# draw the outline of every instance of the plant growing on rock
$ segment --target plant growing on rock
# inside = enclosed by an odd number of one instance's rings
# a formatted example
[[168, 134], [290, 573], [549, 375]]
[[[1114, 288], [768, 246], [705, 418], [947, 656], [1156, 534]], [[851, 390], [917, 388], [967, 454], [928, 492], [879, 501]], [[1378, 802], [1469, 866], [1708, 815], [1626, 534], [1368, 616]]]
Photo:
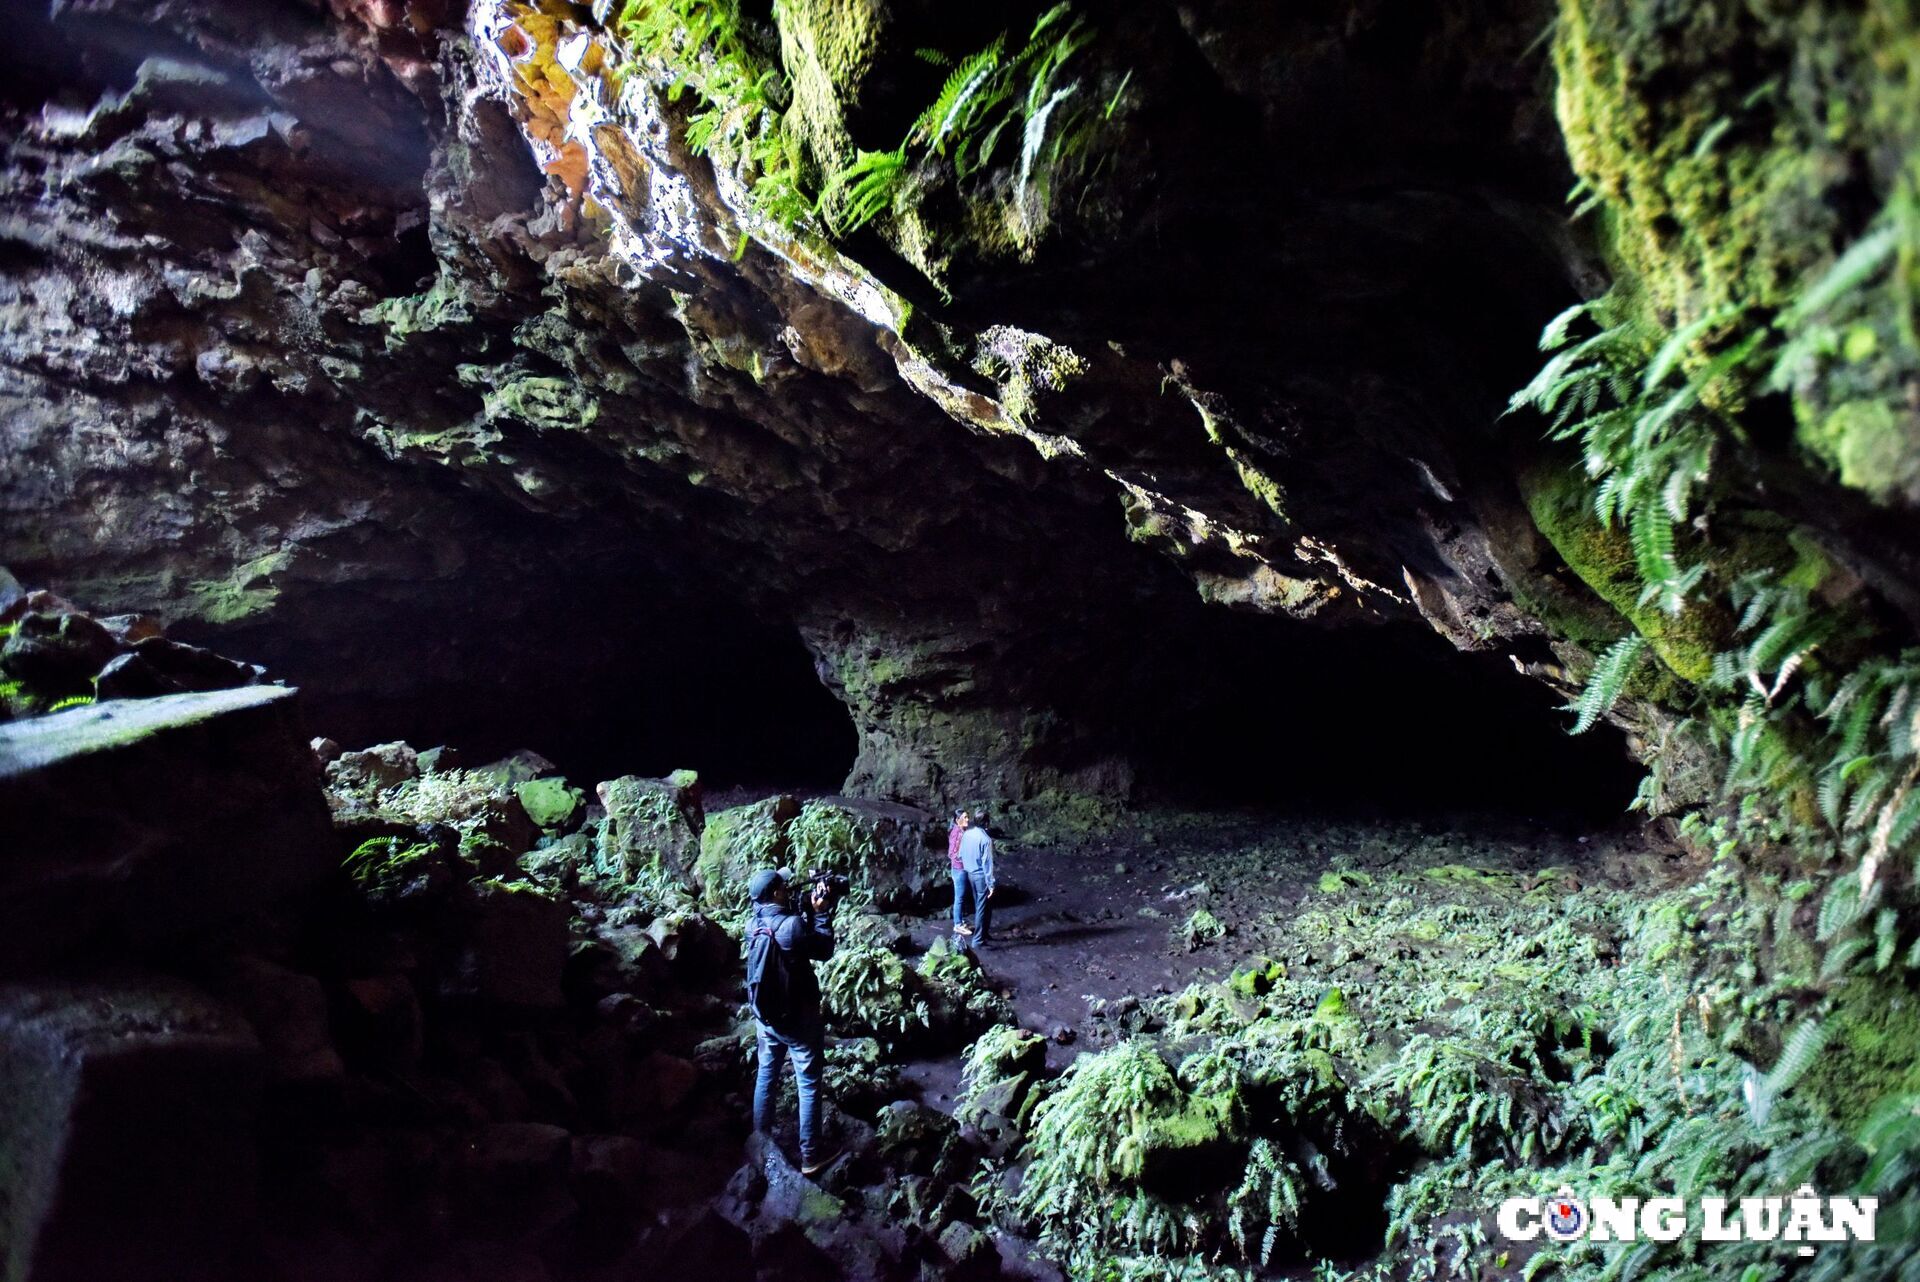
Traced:
[[850, 915], [844, 923], [832, 957], [816, 965], [824, 1011], [830, 1023], [843, 1031], [875, 1037], [894, 1047], [932, 1028], [932, 1014], [913, 973], [893, 951], [879, 942], [870, 917]]
[[1184, 951], [1193, 951], [1224, 939], [1227, 933], [1227, 926], [1208, 908], [1202, 907], [1194, 910], [1174, 932], [1175, 943]]
[[1173, 1256], [1199, 1247], [1201, 1225], [1172, 1202], [1142, 1186], [1152, 1156], [1218, 1139], [1228, 1106], [1195, 1105], [1158, 1051], [1146, 1039], [1134, 1039], [1110, 1050], [1078, 1059], [1034, 1113], [1025, 1152], [1032, 1155], [1014, 1200], [1019, 1213], [1042, 1224], [1044, 1236], [1077, 1253], [1117, 1248]]
[[397, 838], [374, 838], [362, 843], [343, 861], [342, 869], [362, 899], [376, 909], [389, 909], [428, 898], [450, 887], [455, 879], [453, 870], [443, 851], [432, 842], [407, 842]]

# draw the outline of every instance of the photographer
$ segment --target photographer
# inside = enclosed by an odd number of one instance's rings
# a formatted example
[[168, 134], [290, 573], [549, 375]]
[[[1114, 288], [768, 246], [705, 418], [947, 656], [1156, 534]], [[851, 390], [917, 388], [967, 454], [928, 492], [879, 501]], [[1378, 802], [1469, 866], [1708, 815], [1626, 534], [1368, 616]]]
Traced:
[[754, 1128], [771, 1136], [776, 1092], [783, 1061], [791, 1057], [797, 1084], [801, 1170], [809, 1177], [825, 1166], [831, 1155], [820, 1152], [818, 1099], [824, 1049], [824, 1029], [813, 962], [829, 958], [835, 945], [830, 915], [845, 878], [815, 878], [795, 884], [786, 870], [760, 870], [748, 883], [755, 910], [748, 929], [747, 994], [757, 1022], [758, 1071], [754, 1096]]

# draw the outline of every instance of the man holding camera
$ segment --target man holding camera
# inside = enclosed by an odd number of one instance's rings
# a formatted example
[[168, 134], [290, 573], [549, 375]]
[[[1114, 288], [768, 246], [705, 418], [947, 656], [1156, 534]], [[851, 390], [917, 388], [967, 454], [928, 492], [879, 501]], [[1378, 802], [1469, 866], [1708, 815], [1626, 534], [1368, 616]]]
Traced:
[[797, 1085], [801, 1171], [810, 1177], [825, 1166], [831, 1155], [822, 1153], [819, 1142], [819, 1090], [824, 1051], [824, 1028], [813, 962], [830, 957], [834, 947], [831, 914], [843, 878], [818, 877], [797, 883], [785, 869], [756, 871], [748, 885], [754, 908], [748, 931], [747, 970], [748, 1000], [757, 1021], [758, 1070], [753, 1105], [755, 1130], [770, 1135], [781, 1068], [791, 1058]]

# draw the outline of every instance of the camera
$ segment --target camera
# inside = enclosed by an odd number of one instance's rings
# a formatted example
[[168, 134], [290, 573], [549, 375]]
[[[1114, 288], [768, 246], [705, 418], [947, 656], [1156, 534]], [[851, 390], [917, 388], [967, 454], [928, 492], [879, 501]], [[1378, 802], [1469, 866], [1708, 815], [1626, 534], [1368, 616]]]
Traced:
[[809, 894], [824, 888], [829, 902], [836, 902], [847, 894], [851, 885], [850, 878], [845, 874], [825, 870], [806, 873], [798, 879], [807, 889]]

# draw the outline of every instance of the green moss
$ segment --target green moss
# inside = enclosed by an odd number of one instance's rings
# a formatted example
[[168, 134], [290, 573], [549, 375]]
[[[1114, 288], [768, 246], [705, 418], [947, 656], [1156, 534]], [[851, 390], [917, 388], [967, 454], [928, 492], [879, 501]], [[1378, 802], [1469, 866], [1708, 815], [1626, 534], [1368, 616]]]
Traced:
[[1189, 951], [1217, 942], [1225, 937], [1227, 929], [1224, 923], [1208, 909], [1203, 907], [1195, 910], [1173, 933], [1176, 944]]
[[1273, 990], [1278, 983], [1286, 978], [1287, 970], [1282, 962], [1264, 956], [1255, 958], [1248, 966], [1234, 971], [1227, 982], [1229, 989], [1236, 994], [1247, 999], [1255, 998]]
[[1797, 436], [1803, 446], [1835, 470], [1841, 483], [1880, 499], [1891, 499], [1920, 485], [1920, 440], [1914, 439], [1915, 421], [1910, 415], [1900, 415], [1889, 402], [1878, 398], [1846, 401], [1830, 410], [1812, 427], [1803, 425]]
[[413, 336], [468, 323], [475, 318], [471, 301], [456, 277], [451, 274], [441, 274], [426, 293], [386, 299], [364, 310], [358, 318], [362, 324], [379, 326], [387, 331], [386, 345], [389, 351], [400, 351]]
[[569, 822], [584, 804], [584, 792], [560, 778], [546, 778], [522, 782], [514, 785], [514, 791], [531, 820], [541, 828], [559, 828]]
[[1822, 1053], [1797, 1087], [1844, 1128], [1854, 1130], [1880, 1100], [1890, 1095], [1920, 1092], [1920, 996], [1904, 985], [1875, 977], [1851, 979], [1833, 994], [1833, 1009], [1823, 1022], [1827, 1033]]
[[1640, 600], [1643, 585], [1638, 575], [1632, 546], [1625, 532], [1602, 524], [1592, 510], [1590, 484], [1576, 468], [1541, 461], [1520, 473], [1521, 492], [1535, 523], [1574, 574], [1646, 638], [1667, 669], [1690, 683], [1704, 683], [1711, 674], [1713, 655], [1726, 644], [1729, 622], [1720, 611], [1706, 605], [1689, 605], [1676, 617]]
[[1848, 60], [1859, 59], [1860, 23], [1841, 6], [1782, 11], [1753, 21], [1750, 8], [1723, 0], [1677, 7], [1650, 0], [1563, 0], [1554, 45], [1560, 122], [1575, 169], [1606, 202], [1606, 227], [1613, 254], [1630, 272], [1652, 317], [1672, 328], [1727, 305], [1779, 307], [1843, 234], [1835, 194], [1850, 178], [1843, 152], [1810, 115], [1778, 109], [1789, 91], [1782, 78], [1798, 74], [1850, 95], [1871, 87], [1845, 84]]
[[999, 398], [1007, 413], [1023, 426], [1036, 422], [1047, 397], [1060, 393], [1089, 372], [1089, 363], [1075, 351], [1043, 336], [1007, 326], [993, 326], [982, 332], [972, 363], [974, 370], [998, 384]]
[[226, 578], [195, 581], [187, 586], [186, 613], [210, 623], [229, 624], [266, 613], [277, 603], [281, 589], [272, 581], [273, 576], [287, 569], [292, 562], [292, 552], [280, 550], [255, 558], [235, 568]]
[[562, 430], [582, 430], [592, 426], [599, 414], [599, 403], [575, 382], [555, 377], [523, 375], [489, 388], [484, 395], [484, 413], [488, 418], [505, 417], [516, 419], [538, 428]]
[[695, 872], [705, 902], [714, 908], [744, 909], [746, 884], [755, 869], [786, 865], [792, 854], [788, 828], [800, 809], [792, 797], [778, 796], [745, 806], [730, 808], [707, 816]]
[[888, 10], [876, 0], [786, 0], [774, 9], [780, 37], [781, 61], [790, 79], [792, 100], [783, 117], [786, 128], [809, 148], [815, 163], [823, 169], [835, 169], [851, 159], [854, 150], [847, 118], [858, 109], [872, 73]]

